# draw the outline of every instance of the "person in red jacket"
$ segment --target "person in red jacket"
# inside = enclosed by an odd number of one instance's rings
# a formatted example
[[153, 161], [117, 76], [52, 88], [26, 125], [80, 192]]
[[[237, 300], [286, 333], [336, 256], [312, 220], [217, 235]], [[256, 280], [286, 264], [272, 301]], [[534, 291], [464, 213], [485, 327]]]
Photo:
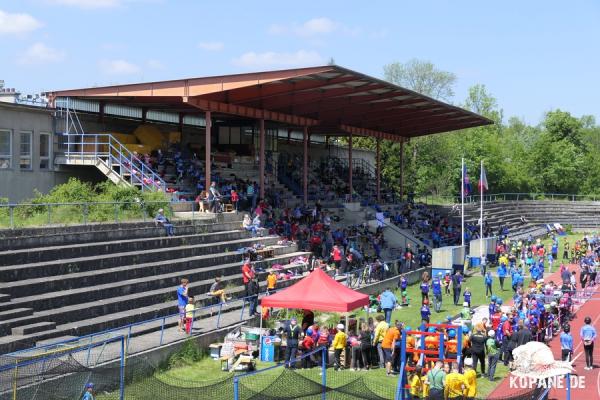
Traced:
[[338, 276], [341, 265], [342, 256], [342, 252], [338, 246], [334, 245], [331, 255], [335, 265], [336, 274]]
[[[304, 355], [309, 353], [315, 349], [315, 342], [311, 335], [306, 334], [303, 339], [301, 343], [302, 351]], [[302, 368], [311, 368], [316, 362], [314, 355], [312, 355], [303, 357], [302, 364]]]
[[513, 318], [510, 314], [507, 319], [503, 322], [501, 327], [503, 336], [502, 346], [501, 347], [504, 365], [508, 366], [510, 361], [512, 361], [512, 350], [510, 347], [510, 343], [511, 337], [513, 333], [513, 328], [512, 326], [513, 322]]
[[500, 324], [501, 318], [501, 314], [500, 312], [496, 312], [491, 316], [491, 320], [492, 328], [494, 331], [497, 331]]
[[238, 211], [238, 207], [239, 197], [238, 193], [234, 190], [232, 189], [230, 193], [230, 199], [234, 209], [237, 214]]
[[248, 258], [244, 260], [244, 263], [242, 267], [242, 275], [243, 281], [245, 288], [245, 297], [246, 297], [250, 296], [249, 289], [249, 283], [254, 279], [255, 275], [254, 270], [251, 264], [249, 259]]

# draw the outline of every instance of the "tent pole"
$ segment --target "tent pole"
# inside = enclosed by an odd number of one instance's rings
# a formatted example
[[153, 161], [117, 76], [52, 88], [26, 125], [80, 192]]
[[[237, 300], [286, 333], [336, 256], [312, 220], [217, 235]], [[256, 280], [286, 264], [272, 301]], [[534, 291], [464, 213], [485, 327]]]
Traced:
[[261, 355], [262, 349], [262, 339], [263, 333], [262, 329], [263, 323], [263, 315], [262, 304], [261, 307], [260, 315], [259, 332], [259, 337], [258, 348], [259, 360], [261, 360], [261, 359], [262, 353]]

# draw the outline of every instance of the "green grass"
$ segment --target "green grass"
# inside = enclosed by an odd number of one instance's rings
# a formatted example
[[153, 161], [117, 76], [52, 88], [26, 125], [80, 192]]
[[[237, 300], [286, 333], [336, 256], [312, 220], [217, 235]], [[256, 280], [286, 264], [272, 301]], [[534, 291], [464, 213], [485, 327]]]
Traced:
[[[165, 385], [161, 390], [168, 392], [181, 388], [194, 388], [201, 390], [202, 386], [223, 384], [223, 389], [232, 387], [232, 382], [227, 380], [234, 375], [221, 371], [220, 363], [209, 358], [205, 358], [189, 366], [181, 367], [155, 373], [154, 380]], [[387, 377], [383, 369], [358, 372], [345, 371], [335, 372], [330, 368], [327, 372], [327, 385], [334, 388], [348, 384], [359, 377], [364, 377], [362, 384], [375, 393], [383, 397], [389, 397], [396, 389], [398, 377]], [[408, 291], [412, 306], [393, 311], [392, 319], [401, 320], [414, 328], [420, 324], [420, 291], [418, 285], [410, 285]], [[257, 391], [270, 387], [283, 370], [282, 368], [275, 368], [250, 377], [242, 378], [245, 387]], [[463, 287], [470, 287], [472, 294], [472, 306], [489, 303], [486, 298], [483, 277], [476, 270], [473, 275], [467, 277]], [[494, 383], [483, 377], [478, 378], [478, 398], [486, 398], [510, 371], [500, 362], [497, 366]], [[156, 384], [150, 385], [142, 380], [127, 387], [127, 397], [133, 399], [144, 399], [151, 395], [158, 399], [162, 398], [156, 391]], [[444, 295], [442, 310], [439, 314], [432, 310], [432, 322], [443, 321], [447, 315], [457, 315], [462, 307], [452, 305], [452, 295]], [[500, 291], [498, 279], [494, 279], [493, 291], [507, 302], [511, 297], [510, 278], [505, 281], [505, 291]], [[319, 368], [296, 371], [302, 376], [320, 384], [321, 379]], [[583, 234], [579, 233], [560, 237], [559, 252], [562, 256], [562, 245], [566, 239], [571, 243], [582, 238]], [[328, 319], [328, 323], [336, 323], [339, 315], [327, 313], [317, 313], [317, 318]], [[257, 362], [257, 369], [261, 370], [272, 367], [274, 363]], [[114, 393], [96, 396], [100, 400], [114, 399]], [[363, 318], [367, 316], [366, 312], [360, 311], [356, 315]], [[542, 241], [548, 247], [551, 242], [549, 238]], [[229, 394], [222, 393], [225, 399]], [[555, 271], [559, 263], [555, 263]], [[132, 395], [138, 392], [138, 396]], [[337, 398], [343, 398], [338, 394]]]

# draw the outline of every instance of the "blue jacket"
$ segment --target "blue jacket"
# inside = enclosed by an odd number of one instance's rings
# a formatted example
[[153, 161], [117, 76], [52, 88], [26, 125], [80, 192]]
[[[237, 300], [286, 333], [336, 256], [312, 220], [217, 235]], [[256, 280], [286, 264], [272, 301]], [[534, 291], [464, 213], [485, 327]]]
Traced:
[[589, 340], [594, 341], [596, 337], [596, 332], [595, 328], [591, 325], [586, 324], [581, 328], [580, 333], [581, 340]]
[[382, 309], [392, 309], [396, 306], [397, 300], [395, 296], [391, 291], [387, 290], [381, 294], [380, 299], [380, 305]]
[[571, 351], [573, 351], [573, 339], [571, 335], [564, 332], [562, 332], [560, 336], [560, 339], [561, 349], [567, 349]]
[[506, 277], [507, 273], [507, 271], [506, 266], [500, 265], [498, 268], [498, 277], [502, 277], [502, 278]]
[[492, 284], [493, 279], [491, 274], [486, 274], [485, 279], [485, 284], [489, 286], [489, 285], [493, 285]]
[[434, 295], [437, 295], [442, 294], [442, 284], [440, 279], [436, 278], [432, 281], [432, 290]]

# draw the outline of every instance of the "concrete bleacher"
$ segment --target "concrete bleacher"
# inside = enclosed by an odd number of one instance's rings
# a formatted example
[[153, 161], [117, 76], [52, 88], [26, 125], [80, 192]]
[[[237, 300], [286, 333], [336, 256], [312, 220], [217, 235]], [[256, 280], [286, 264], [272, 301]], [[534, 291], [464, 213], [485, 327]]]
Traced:
[[[514, 239], [526, 239], [530, 235], [535, 238], [547, 234], [546, 224], [561, 223], [564, 227], [568, 225], [577, 230], [592, 230], [600, 228], [600, 202], [584, 201], [520, 200], [522, 201], [505, 201], [485, 202], [484, 207], [484, 220], [489, 223], [495, 233], [502, 226], [506, 226], [509, 230], [509, 238]], [[477, 224], [480, 217], [479, 203], [465, 204], [465, 223]], [[451, 206], [431, 206], [449, 214]], [[453, 214], [454, 221], [460, 221], [460, 214]], [[526, 223], [521, 223], [521, 217], [526, 219]]]
[[[48, 339], [84, 335], [176, 313], [176, 288], [182, 276], [190, 279], [190, 291], [200, 306], [212, 302], [207, 293], [216, 276], [221, 276], [229, 294], [234, 297], [244, 297], [241, 270], [242, 255], [238, 249], [260, 243], [273, 250], [271, 257], [255, 262], [257, 269], [265, 269], [274, 263], [287, 264], [291, 257], [308, 254], [297, 250], [297, 246], [277, 246], [278, 236], [250, 237], [249, 233], [241, 229], [240, 214], [222, 214], [217, 221], [175, 221], [176, 237], [166, 237], [162, 228], [151, 223], [95, 224], [97, 225], [0, 231], [0, 282], [0, 353], [26, 348]], [[258, 276], [264, 282], [264, 272]], [[226, 311], [235, 312], [233, 306]]]

